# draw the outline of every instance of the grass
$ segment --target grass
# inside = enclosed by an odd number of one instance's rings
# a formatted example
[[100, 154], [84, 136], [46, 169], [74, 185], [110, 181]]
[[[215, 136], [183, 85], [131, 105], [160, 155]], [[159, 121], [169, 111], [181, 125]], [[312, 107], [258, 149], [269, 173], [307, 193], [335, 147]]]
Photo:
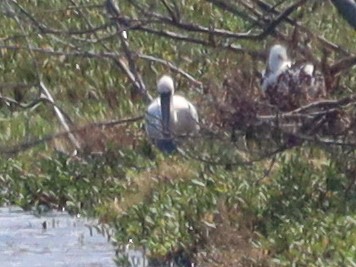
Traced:
[[[31, 102], [37, 95], [35, 87], [18, 91], [7, 88], [8, 83], [34, 83], [38, 72], [51, 91], [57, 103], [72, 119], [76, 137], [81, 140], [82, 150], [76, 154], [65, 134], [54, 139], [18, 153], [2, 153], [0, 160], [0, 204], [15, 204], [29, 210], [44, 205], [54, 208], [65, 208], [71, 212], [96, 217], [114, 229], [114, 238], [117, 246], [132, 238], [136, 246], [146, 246], [152, 261], [163, 263], [174, 260], [182, 266], [193, 260], [199, 266], [356, 266], [356, 199], [354, 183], [354, 150], [349, 148], [319, 146], [309, 143], [249, 164], [245, 163], [273, 150], [279, 144], [275, 135], [263, 140], [262, 133], [252, 133], [244, 139], [239, 134], [247, 129], [238, 129], [238, 121], [252, 119], [242, 116], [248, 113], [241, 104], [244, 99], [260, 102], [260, 93], [255, 72], [264, 68], [262, 61], [249, 55], [185, 42], [180, 42], [136, 30], [129, 30], [130, 45], [133, 50], [170, 61], [202, 82], [203, 86], [194, 85], [182, 75], [161, 64], [137, 58], [138, 67], [149, 91], [154, 96], [156, 79], [164, 73], [170, 73], [175, 78], [178, 93], [186, 96], [199, 107], [202, 129], [200, 137], [187, 141], [183, 146], [183, 152], [169, 156], [161, 153], [149, 143], [145, 135], [142, 120], [110, 126], [96, 125], [91, 123], [136, 117], [144, 113], [146, 105], [122, 71], [115, 66], [110, 58], [58, 55], [0, 48], [0, 96], [19, 97]], [[93, 52], [105, 51], [103, 43], [118, 57], [122, 56], [121, 46], [114, 33], [114, 27], [105, 28], [97, 33], [105, 39], [97, 42], [92, 34], [73, 35], [40, 33], [25, 17], [19, 16], [20, 23], [26, 31], [26, 35], [12, 17], [2, 16], [0, 22], [5, 26], [0, 29], [0, 45], [27, 47], [25, 36], [32, 46], [55, 51], [68, 51]], [[41, 104], [29, 109], [10, 106], [0, 100], [0, 152], [16, 145], [62, 131], [50, 104]], [[48, 27], [64, 30], [86, 29], [88, 25], [85, 16], [93, 25], [100, 26], [108, 21], [101, 7], [82, 7], [85, 17], [66, 5], [51, 1], [20, 4]], [[315, 32], [322, 32], [324, 37], [352, 51], [354, 33], [328, 3], [319, 4], [312, 0], [297, 12], [301, 23]], [[214, 28], [222, 28], [238, 32], [247, 31], [250, 24], [209, 4], [202, 4], [196, 0], [191, 0], [181, 7], [182, 19]], [[258, 42], [250, 40], [233, 41], [214, 37], [217, 45], [225, 41], [255, 51], [265, 51], [268, 45], [280, 41], [270, 37]], [[306, 41], [318, 58], [322, 58], [323, 50], [318, 41], [301, 30], [300, 42]], [[340, 87], [354, 88], [355, 80], [351, 70], [341, 75]], [[142, 14], [126, 0], [119, 3], [125, 15], [136, 17]], [[188, 32], [170, 26], [166, 29], [193, 37], [202, 37], [198, 33]], [[153, 1], [151, 7], [166, 14], [167, 10], [160, 1]], [[285, 25], [278, 28], [292, 39], [294, 29]], [[327, 51], [331, 62], [342, 57], [340, 53]], [[350, 93], [346, 90], [331, 96], [335, 98]], [[292, 49], [292, 55], [301, 56]], [[98, 0], [91, 4], [103, 4]]]

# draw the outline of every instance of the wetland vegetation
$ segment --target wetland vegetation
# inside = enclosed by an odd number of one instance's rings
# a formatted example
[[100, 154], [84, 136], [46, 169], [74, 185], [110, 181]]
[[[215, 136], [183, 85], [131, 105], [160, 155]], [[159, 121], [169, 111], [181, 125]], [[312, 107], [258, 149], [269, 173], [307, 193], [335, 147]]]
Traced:
[[[181, 267], [193, 262], [198, 266], [356, 266], [356, 222], [355, 107], [355, 32], [329, 1], [287, 1], [157, 0], [119, 0], [120, 12], [116, 14], [103, 0], [57, 1], [25, 1], [1, 0], [0, 57], [0, 205], [17, 205], [27, 210], [48, 206], [53, 209], [65, 209], [74, 214], [98, 218], [101, 223], [113, 229], [111, 240], [117, 248], [131, 239], [136, 247], [146, 247], [151, 262], [162, 263], [173, 260]], [[276, 43], [287, 44], [290, 53], [298, 62], [311, 61], [326, 77], [329, 103], [313, 103], [320, 109], [307, 114], [304, 109], [282, 115], [266, 104], [259, 85], [269, 46]], [[149, 143], [145, 134], [142, 119], [149, 99], [156, 96], [156, 82], [164, 73], [174, 77], [178, 94], [186, 96], [197, 108], [201, 122], [199, 136], [187, 139], [173, 155], [162, 153]], [[281, 117], [291, 119], [297, 125], [302, 124], [303, 132], [287, 131], [278, 123]], [[127, 30], [128, 40], [124, 41], [121, 32]], [[270, 124], [255, 123], [267, 118]], [[335, 122], [348, 122], [344, 128]]]

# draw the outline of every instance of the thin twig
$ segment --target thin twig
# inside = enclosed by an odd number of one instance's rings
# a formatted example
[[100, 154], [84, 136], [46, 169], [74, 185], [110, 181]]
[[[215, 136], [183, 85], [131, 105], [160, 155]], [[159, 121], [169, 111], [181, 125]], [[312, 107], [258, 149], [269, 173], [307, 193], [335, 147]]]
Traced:
[[[146, 102], [151, 102], [153, 98], [152, 98], [147, 90], [145, 85], [140, 74], [138, 73], [137, 69], [138, 69], [135, 62], [133, 53], [130, 48], [125, 31], [125, 35], [123, 30], [119, 21], [115, 21], [116, 32], [127, 59], [129, 65], [129, 69], [124, 62], [120, 59], [113, 59], [116, 64], [128, 74], [129, 79], [133, 82], [134, 86], [145, 98]], [[110, 20], [113, 16], [120, 17], [120, 11], [117, 5], [113, 1], [115, 0], [106, 0], [105, 5], [106, 6]]]
[[70, 134], [74, 134], [82, 131], [86, 129], [94, 127], [97, 128], [103, 128], [113, 127], [117, 125], [131, 123], [136, 122], [143, 119], [143, 115], [127, 119], [116, 120], [105, 122], [97, 122], [86, 125], [76, 128], [71, 129], [67, 131], [63, 131], [53, 134], [49, 134], [42, 138], [32, 140], [9, 148], [7, 147], [0, 147], [0, 154], [11, 156], [27, 150], [41, 144], [49, 142], [57, 138], [65, 137]]
[[[50, 92], [44, 84], [41, 78], [42, 75], [39, 71], [38, 64], [35, 56], [29, 48], [30, 57], [31, 56], [34, 67], [35, 73], [36, 71], [36, 76], [39, 83], [39, 87], [44, 95], [50, 102], [54, 103], [54, 100]], [[56, 105], [53, 105], [54, 111], [60, 122], [64, 128], [67, 132], [70, 128], [63, 113], [61, 111]], [[80, 143], [76, 138], [75, 136], [70, 133], [68, 136], [70, 140], [75, 147], [76, 149], [80, 149]], [[24, 29], [22, 24], [19, 19], [15, 14], [14, 18], [19, 26], [19, 27], [24, 35], [25, 35], [25, 29]], [[27, 12], [19, 5], [18, 5], [16, 1], [12, 0], [12, 3], [20, 9], [22, 13], [27, 14]], [[28, 48], [32, 47], [31, 46], [29, 39], [25, 36], [26, 43]]]

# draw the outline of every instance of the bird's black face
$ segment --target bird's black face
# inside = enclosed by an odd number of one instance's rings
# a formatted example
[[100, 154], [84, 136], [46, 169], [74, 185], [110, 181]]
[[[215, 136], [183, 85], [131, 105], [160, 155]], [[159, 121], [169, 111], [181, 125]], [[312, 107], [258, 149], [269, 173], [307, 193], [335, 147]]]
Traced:
[[161, 106], [162, 124], [162, 129], [163, 133], [162, 134], [164, 138], [170, 138], [170, 134], [171, 135], [169, 127], [170, 123], [170, 108], [171, 96], [172, 96], [170, 92], [166, 92], [168, 93], [161, 93], [160, 98], [161, 102]]
[[282, 55], [284, 54], [280, 53], [277, 55], [278, 60], [281, 62], [285, 61], [287, 59]]

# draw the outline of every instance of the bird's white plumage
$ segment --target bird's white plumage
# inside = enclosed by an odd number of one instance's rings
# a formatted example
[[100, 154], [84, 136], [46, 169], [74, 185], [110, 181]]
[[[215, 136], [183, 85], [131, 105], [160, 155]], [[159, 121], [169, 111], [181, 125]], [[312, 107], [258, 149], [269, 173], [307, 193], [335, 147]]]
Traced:
[[[173, 95], [171, 103], [171, 115], [170, 130], [173, 136], [182, 136], [191, 134], [196, 133], [199, 129], [199, 124], [198, 114], [195, 107], [187, 100], [183, 97], [178, 95]], [[161, 111], [161, 102], [159, 96], [151, 103], [147, 109], [146, 114], [146, 123], [145, 125], [148, 136], [152, 139], [158, 139], [163, 138], [163, 134], [161, 118], [162, 118]]]
[[276, 44], [272, 47], [270, 51], [268, 62], [268, 67], [270, 72], [275, 73], [282, 71], [290, 67], [292, 62], [288, 59], [287, 52], [286, 48], [281, 45]]
[[[182, 136], [191, 135], [197, 133], [199, 129], [199, 120], [197, 111], [192, 103], [182, 96], [174, 95], [174, 86], [172, 78], [165, 75], [157, 82], [157, 89], [160, 94], [170, 93], [171, 95], [169, 107], [170, 113], [169, 131], [172, 139]], [[163, 134], [161, 96], [152, 101], [150, 105], [148, 106], [145, 117], [145, 129], [148, 136], [151, 140], [158, 140], [164, 138]]]
[[159, 94], [164, 93], [171, 93], [173, 96], [174, 92], [174, 84], [173, 80], [170, 76], [166, 75], [165, 75], [161, 77], [157, 84], [157, 90]]
[[314, 66], [311, 64], [306, 64], [302, 67], [302, 71], [307, 75], [312, 76], [314, 73]]
[[295, 64], [292, 64], [287, 55], [287, 49], [283, 46], [278, 44], [271, 47], [269, 54], [266, 71], [263, 75], [262, 80], [261, 87], [263, 91], [269, 99], [272, 104], [277, 106], [282, 110], [291, 110], [313, 100], [325, 96], [325, 83], [324, 78], [320, 73], [316, 73], [313, 65], [309, 63], [299, 65]]
[[128, 39], [127, 32], [127, 30], [126, 32], [125, 30], [121, 32], [122, 37], [126, 40]]
[[281, 45], [278, 44], [271, 47], [269, 55], [266, 70], [263, 75], [262, 90], [266, 91], [268, 86], [276, 82], [280, 74], [291, 67], [291, 61], [288, 59], [287, 52], [286, 48]]

